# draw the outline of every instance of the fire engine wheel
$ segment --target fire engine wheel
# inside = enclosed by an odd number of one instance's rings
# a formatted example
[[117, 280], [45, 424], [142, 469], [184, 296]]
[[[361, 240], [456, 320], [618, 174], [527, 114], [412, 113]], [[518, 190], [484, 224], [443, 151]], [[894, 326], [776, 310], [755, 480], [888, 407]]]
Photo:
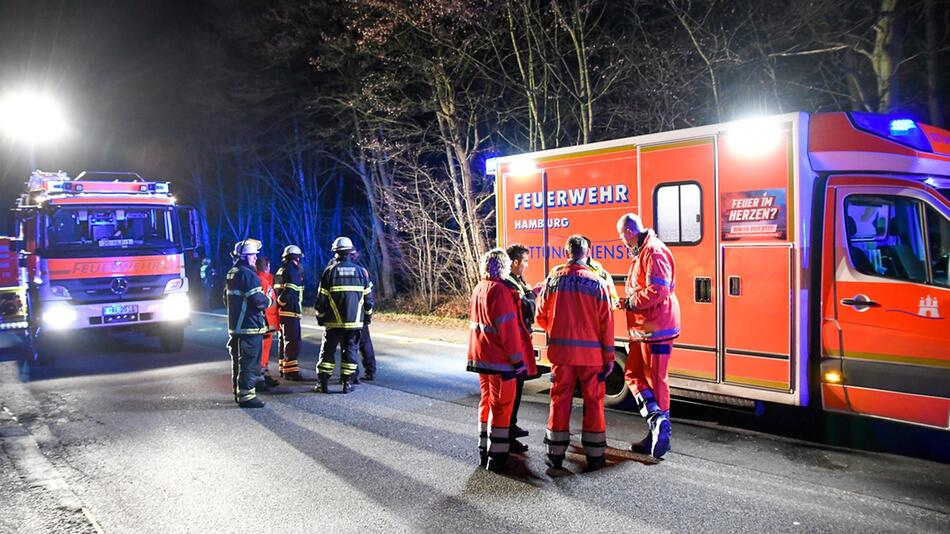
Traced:
[[178, 352], [182, 350], [184, 341], [184, 326], [165, 326], [159, 332], [159, 341], [162, 352]]
[[615, 352], [615, 364], [611, 374], [607, 376], [606, 380], [605, 407], [617, 409], [631, 409], [635, 406], [635, 401], [629, 389], [626, 385], [624, 378], [624, 372], [627, 353], [618, 348]]

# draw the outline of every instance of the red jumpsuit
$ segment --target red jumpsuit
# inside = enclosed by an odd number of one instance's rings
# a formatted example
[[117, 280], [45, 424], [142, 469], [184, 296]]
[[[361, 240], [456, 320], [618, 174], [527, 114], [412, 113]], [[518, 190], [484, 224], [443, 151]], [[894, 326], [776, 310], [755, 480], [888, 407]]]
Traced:
[[273, 275], [268, 272], [257, 272], [258, 276], [261, 282], [261, 286], [264, 294], [270, 298], [272, 305], [268, 307], [264, 311], [268, 331], [263, 335], [261, 362], [262, 369], [267, 369], [274, 334], [279, 327], [279, 310], [273, 284]]
[[563, 458], [570, 440], [570, 414], [575, 383], [579, 381], [584, 402], [582, 442], [588, 458], [603, 458], [606, 446], [606, 428], [604, 405], [606, 371], [614, 359], [614, 329], [611, 298], [608, 287], [599, 276], [584, 265], [570, 262], [548, 277], [539, 298], [537, 322], [549, 335], [547, 356], [552, 365], [551, 405], [545, 440], [547, 455]]
[[636, 399], [641, 415], [648, 418], [653, 436], [652, 442], [655, 449], [660, 431], [659, 421], [665, 419], [666, 443], [662, 445], [659, 455], [654, 449], [654, 456], [662, 456], [668, 446], [670, 396], [669, 392], [668, 369], [673, 340], [680, 334], [680, 311], [678, 301], [673, 291], [675, 287], [675, 266], [671, 252], [652, 231], [648, 230], [637, 255], [631, 263], [626, 284], [627, 306], [626, 316], [630, 339], [630, 352], [626, 362], [625, 379]]
[[521, 308], [517, 301], [517, 294], [500, 279], [489, 279], [480, 281], [473, 291], [470, 306], [470, 334], [467, 363], [467, 371], [479, 373], [481, 396], [479, 404], [479, 449], [485, 455], [498, 458], [508, 456], [510, 441], [510, 421], [516, 390], [516, 376], [525, 371], [525, 361], [530, 344], [524, 330]]

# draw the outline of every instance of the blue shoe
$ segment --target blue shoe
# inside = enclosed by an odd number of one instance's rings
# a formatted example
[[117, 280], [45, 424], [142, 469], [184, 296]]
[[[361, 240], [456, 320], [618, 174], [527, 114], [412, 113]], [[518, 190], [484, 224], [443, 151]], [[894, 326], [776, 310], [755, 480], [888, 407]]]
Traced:
[[661, 459], [670, 449], [671, 424], [668, 415], [664, 414], [658, 417], [653, 426], [652, 433], [652, 447], [651, 454], [654, 458]]

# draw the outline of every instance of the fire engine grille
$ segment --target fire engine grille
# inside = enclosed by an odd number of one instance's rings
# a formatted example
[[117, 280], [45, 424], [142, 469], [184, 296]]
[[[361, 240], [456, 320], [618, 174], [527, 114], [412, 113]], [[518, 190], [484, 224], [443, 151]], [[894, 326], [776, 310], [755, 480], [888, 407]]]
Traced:
[[69, 291], [71, 298], [70, 302], [77, 304], [90, 304], [131, 300], [145, 300], [161, 298], [164, 294], [164, 290], [168, 281], [180, 277], [177, 275], [154, 275], [150, 276], [117, 277], [56, 281], [52, 284], [65, 287]]

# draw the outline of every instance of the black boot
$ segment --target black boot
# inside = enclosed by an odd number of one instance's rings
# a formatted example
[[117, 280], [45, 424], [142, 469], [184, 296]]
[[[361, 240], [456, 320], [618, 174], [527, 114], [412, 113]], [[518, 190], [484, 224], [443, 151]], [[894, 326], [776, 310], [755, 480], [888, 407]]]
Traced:
[[244, 408], [261, 408], [265, 406], [263, 402], [256, 397], [252, 398], [252, 399], [238, 403], [239, 407]]
[[319, 382], [314, 391], [318, 393], [329, 393], [329, 375], [323, 374], [322, 373], [318, 375]]
[[528, 450], [528, 446], [521, 442], [516, 439], [512, 438], [509, 444], [509, 450], [511, 453], [520, 454], [524, 453]]
[[283, 379], [290, 381], [302, 381], [305, 379], [301, 375], [299, 371], [295, 371], [293, 372], [281, 372], [280, 374]]
[[267, 386], [271, 388], [279, 386], [279, 381], [275, 379], [270, 375], [268, 370], [263, 371], [263, 381]]
[[349, 377], [345, 378], [342, 384], [342, 392], [343, 394], [347, 394], [351, 392], [353, 388], [353, 386]]
[[587, 456], [587, 463], [586, 472], [591, 472], [599, 470], [605, 465], [605, 456], [599, 456], [594, 457], [590, 456]]
[[368, 372], [365, 372], [363, 377], [362, 380], [369, 381], [373, 381], [375, 373], [367, 371]]
[[648, 433], [643, 439], [638, 442], [632, 443], [630, 447], [631, 452], [642, 454], [650, 454], [652, 447], [652, 433]]
[[562, 470], [563, 468], [562, 464], [565, 457], [564, 455], [557, 455], [547, 454], [545, 458], [545, 464], [550, 467], [554, 469]]
[[509, 469], [509, 458], [507, 453], [489, 454], [486, 469], [496, 473], [506, 473]]
[[489, 458], [487, 450], [480, 447], [479, 450], [480, 461], [479, 466], [482, 468], [486, 468], [488, 464], [488, 460]]

